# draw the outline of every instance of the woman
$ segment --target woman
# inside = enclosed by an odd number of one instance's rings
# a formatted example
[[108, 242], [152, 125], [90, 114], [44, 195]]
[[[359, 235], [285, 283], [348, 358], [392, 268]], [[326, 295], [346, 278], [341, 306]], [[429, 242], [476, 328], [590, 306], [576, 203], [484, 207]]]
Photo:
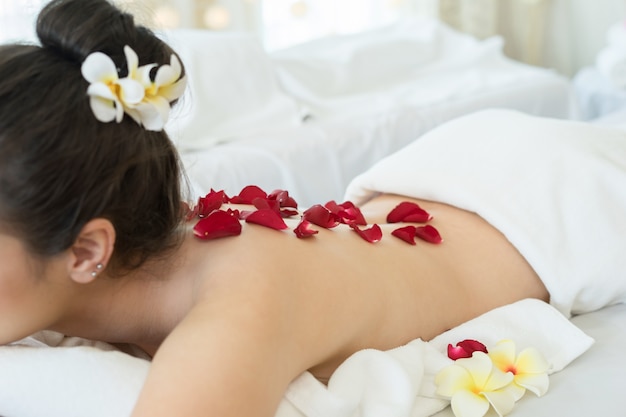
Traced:
[[[311, 239], [297, 239], [293, 234], [244, 222], [241, 236], [204, 241], [193, 234], [194, 223], [186, 223], [180, 188], [181, 173], [176, 151], [161, 127], [185, 80], [174, 51], [145, 29], [134, 25], [132, 18], [103, 0], [54, 0], [40, 13], [37, 29], [42, 46], [6, 45], [0, 51], [0, 344], [8, 343], [44, 329], [107, 342], [136, 344], [153, 357], [151, 371], [132, 416], [273, 416], [288, 383], [307, 369], [324, 382], [344, 359], [362, 348], [390, 349], [418, 338], [427, 339], [493, 308], [527, 298], [549, 299], [548, 291], [531, 266], [503, 234], [474, 213], [442, 203], [386, 194], [373, 198], [360, 208], [369, 224], [380, 223], [384, 238], [374, 245], [363, 241], [347, 225], [324, 229]], [[401, 202], [415, 202], [434, 217], [428, 222], [446, 239], [440, 246], [420, 241], [414, 246], [389, 236], [399, 225], [386, 223], [387, 214]], [[295, 228], [300, 219], [285, 219], [289, 228]]]

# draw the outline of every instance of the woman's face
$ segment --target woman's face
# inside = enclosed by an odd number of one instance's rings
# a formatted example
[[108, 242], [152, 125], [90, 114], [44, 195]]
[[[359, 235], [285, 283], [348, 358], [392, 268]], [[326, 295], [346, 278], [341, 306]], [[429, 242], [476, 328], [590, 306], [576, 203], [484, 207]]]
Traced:
[[67, 285], [63, 285], [62, 276], [62, 263], [60, 259], [50, 261], [43, 264], [35, 259], [30, 255], [21, 241], [14, 237], [0, 233], [0, 345], [9, 343], [26, 337], [36, 332], [47, 328], [59, 318], [63, 294], [68, 292]]

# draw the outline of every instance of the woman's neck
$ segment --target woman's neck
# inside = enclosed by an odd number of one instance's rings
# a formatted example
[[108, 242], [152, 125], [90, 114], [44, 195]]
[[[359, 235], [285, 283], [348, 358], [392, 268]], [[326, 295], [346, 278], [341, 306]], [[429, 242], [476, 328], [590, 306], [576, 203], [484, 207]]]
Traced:
[[[151, 351], [155, 350], [163, 340], [186, 314], [194, 302], [194, 284], [192, 274], [185, 273], [185, 243], [166, 259], [149, 261], [139, 269], [121, 277], [110, 277], [105, 272], [90, 284], [78, 284], [74, 305], [70, 306], [65, 316], [51, 329], [68, 335], [115, 343], [129, 343], [141, 346], [144, 350]], [[177, 258], [177, 262], [170, 261]]]

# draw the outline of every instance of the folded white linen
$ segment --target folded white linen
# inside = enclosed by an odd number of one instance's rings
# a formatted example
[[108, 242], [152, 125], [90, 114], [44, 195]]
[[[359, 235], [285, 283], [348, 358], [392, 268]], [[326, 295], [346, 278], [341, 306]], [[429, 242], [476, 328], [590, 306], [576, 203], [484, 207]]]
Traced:
[[486, 110], [459, 118], [433, 129], [403, 149], [379, 162], [349, 185], [345, 198], [359, 205], [378, 193], [392, 193], [446, 203], [478, 214], [505, 235], [535, 270], [549, 291], [552, 304], [566, 316], [593, 311], [608, 305], [626, 301], [626, 258], [623, 253], [626, 243], [626, 137], [624, 131], [578, 122], [535, 117], [508, 110]]
[[[404, 346], [386, 352], [368, 349], [356, 353], [343, 363], [331, 377], [326, 388], [307, 371], [291, 383], [275, 417], [372, 417], [376, 416], [411, 417], [429, 416], [446, 407], [448, 402], [435, 396], [434, 378], [436, 373], [451, 362], [446, 355], [447, 344], [470, 338], [480, 340], [490, 347], [502, 339], [512, 339], [520, 350], [531, 345], [538, 349], [550, 364], [550, 373], [559, 371], [590, 347], [594, 341], [572, 324], [551, 306], [540, 301], [528, 299], [496, 309], [446, 332], [429, 342], [418, 339]], [[100, 342], [83, 341], [91, 346], [67, 347], [32, 347], [45, 345], [62, 346], [79, 344], [78, 338], [68, 340], [50, 334], [42, 339], [30, 338], [17, 345], [0, 347], [0, 415], [8, 417], [121, 417], [129, 415], [148, 372], [149, 362], [120, 352], [103, 350], [112, 348]]]
[[501, 339], [512, 339], [518, 348], [535, 347], [544, 355], [550, 365], [549, 373], [558, 372], [590, 347], [594, 341], [572, 324], [554, 308], [538, 300], [528, 299], [495, 309], [444, 333], [429, 342], [417, 339], [404, 346], [386, 352], [370, 349], [355, 353], [338, 368], [325, 387], [309, 373], [303, 374], [291, 384], [275, 417], [377, 417], [382, 416], [405, 417], [424, 417], [432, 415], [448, 405], [447, 401], [436, 396], [435, 375], [444, 367], [453, 362], [446, 356], [447, 344], [455, 344], [464, 339], [476, 339], [492, 347]]

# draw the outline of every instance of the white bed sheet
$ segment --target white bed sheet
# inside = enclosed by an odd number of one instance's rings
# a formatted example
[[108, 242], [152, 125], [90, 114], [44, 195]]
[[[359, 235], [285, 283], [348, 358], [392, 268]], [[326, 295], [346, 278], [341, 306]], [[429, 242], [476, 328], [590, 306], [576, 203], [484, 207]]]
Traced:
[[180, 153], [193, 187], [191, 196], [204, 195], [211, 189], [222, 190], [231, 195], [236, 194], [246, 185], [255, 184], [267, 190], [286, 189], [304, 207], [330, 200], [341, 200], [349, 181], [383, 157], [403, 147], [433, 127], [458, 116], [485, 108], [509, 108], [535, 115], [563, 118], [576, 118], [578, 114], [577, 104], [568, 81], [550, 71], [529, 67], [503, 58], [490, 75], [489, 67], [483, 68], [479, 75], [473, 68], [437, 75], [438, 85], [453, 84], [461, 89], [448, 88], [445, 96], [427, 95], [425, 81], [419, 81], [421, 88], [408, 89], [385, 93], [384, 100], [391, 104], [383, 111], [372, 111], [365, 108], [346, 117], [338, 117], [332, 120], [311, 121], [299, 126], [251, 134], [202, 150]]

